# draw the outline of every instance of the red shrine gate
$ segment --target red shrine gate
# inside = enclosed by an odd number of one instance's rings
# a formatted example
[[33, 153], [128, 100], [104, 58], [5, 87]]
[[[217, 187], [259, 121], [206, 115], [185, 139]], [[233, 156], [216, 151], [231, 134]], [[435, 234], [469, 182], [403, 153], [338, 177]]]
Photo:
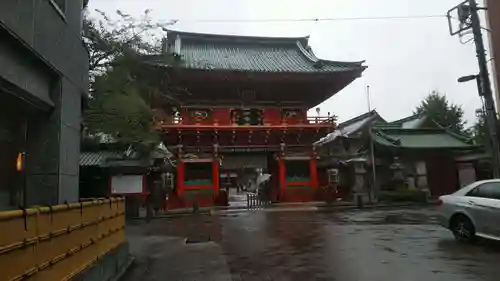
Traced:
[[181, 106], [173, 108], [166, 105], [156, 105], [154, 110], [158, 127], [165, 135], [164, 141], [177, 157], [176, 187], [171, 195], [170, 207], [191, 206], [195, 200], [201, 205], [224, 204], [227, 195], [220, 188], [220, 171], [230, 172], [254, 165], [271, 174], [272, 187], [271, 194], [273, 201], [312, 201], [317, 194], [318, 178], [316, 164], [317, 157], [312, 143], [335, 129], [335, 118], [329, 114], [323, 117], [307, 117], [307, 111], [331, 96], [359, 77], [365, 68], [361, 62], [333, 62], [316, 58], [307, 44], [308, 38], [268, 38], [199, 34], [169, 31], [164, 51], [173, 52], [178, 61], [175, 67], [165, 62], [164, 55], [148, 56], [145, 63], [153, 66], [154, 71], [167, 74], [172, 84], [183, 90], [177, 97]]
[[[318, 185], [316, 166], [316, 155], [311, 144], [316, 137], [329, 132], [335, 125], [333, 117], [306, 119], [302, 124], [285, 124], [250, 126], [239, 126], [235, 124], [223, 124], [219, 123], [208, 125], [195, 124], [184, 126], [177, 124], [161, 124], [161, 129], [168, 133], [167, 141], [173, 142], [180, 139], [174, 150], [178, 156], [177, 171], [177, 181], [176, 195], [191, 203], [196, 197], [201, 205], [208, 205], [212, 203], [211, 199], [219, 195], [220, 182], [219, 177], [221, 169], [228, 172], [238, 169], [233, 165], [225, 165], [226, 159], [231, 158], [242, 159], [241, 168], [246, 165], [244, 161], [248, 155], [263, 159], [265, 163], [261, 166], [256, 168], [263, 168], [271, 174], [276, 188], [272, 193], [274, 201], [312, 201]], [[305, 139], [305, 143], [300, 143], [301, 139]]]

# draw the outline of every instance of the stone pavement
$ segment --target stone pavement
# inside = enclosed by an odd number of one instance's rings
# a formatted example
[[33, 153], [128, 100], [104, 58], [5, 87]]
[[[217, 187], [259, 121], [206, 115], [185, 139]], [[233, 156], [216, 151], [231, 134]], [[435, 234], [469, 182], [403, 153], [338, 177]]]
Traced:
[[[146, 281], [161, 280], [171, 281], [186, 280], [331, 280], [354, 281], [439, 281], [443, 280], [464, 281], [499, 281], [500, 244], [482, 241], [476, 245], [466, 245], [456, 242], [448, 231], [437, 225], [434, 211], [430, 208], [406, 208], [398, 209], [363, 211], [356, 210], [332, 213], [304, 212], [250, 212], [234, 214], [202, 215], [153, 220], [149, 225], [139, 220], [132, 221], [127, 230], [132, 252], [136, 255], [137, 264], [124, 280], [142, 280]], [[209, 237], [210, 242], [190, 244], [185, 244], [185, 238], [197, 240]]]
[[[245, 213], [249, 211], [280, 212], [305, 211], [318, 212], [328, 212], [343, 211], [353, 209], [358, 209], [358, 207], [355, 203], [343, 201], [333, 203], [332, 205], [328, 205], [323, 201], [304, 202], [282, 203], [276, 203], [266, 206], [255, 207], [248, 209], [246, 205], [246, 194], [238, 194], [237, 197], [236, 202], [226, 207], [203, 207], [199, 208], [199, 213], [207, 215], [220, 215], [241, 213]], [[424, 203], [402, 202], [365, 204], [363, 209], [367, 210], [378, 209], [415, 207], [434, 206], [437, 200], [431, 200]], [[166, 211], [157, 215], [157, 218], [166, 218], [189, 215], [193, 214], [193, 208], [181, 208]], [[146, 217], [146, 210], [141, 208], [138, 219], [142, 219]], [[241, 201], [245, 197], [245, 202]]]
[[146, 237], [129, 236], [130, 244], [137, 246], [130, 251], [136, 255], [136, 263], [130, 272], [125, 276], [124, 280], [158, 281], [162, 280], [189, 280], [228, 281], [232, 280], [228, 265], [222, 252], [221, 246], [214, 242], [191, 244], [185, 244], [185, 239], [177, 237], [166, 237], [159, 235], [151, 235]]
[[228, 201], [229, 204], [229, 208], [246, 208], [247, 206], [247, 193], [242, 191], [238, 193], [236, 191], [232, 190], [230, 190]]

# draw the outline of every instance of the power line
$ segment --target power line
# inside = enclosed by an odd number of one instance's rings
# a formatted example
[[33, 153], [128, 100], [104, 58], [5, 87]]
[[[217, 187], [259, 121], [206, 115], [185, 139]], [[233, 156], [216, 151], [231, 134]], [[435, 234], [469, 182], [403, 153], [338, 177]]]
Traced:
[[441, 18], [445, 18], [447, 15], [417, 15], [415, 16], [384, 16], [362, 17], [349, 17], [327, 18], [308, 18], [286, 19], [191, 19], [193, 20], [185, 19], [180, 19], [177, 21], [184, 22], [209, 23], [261, 23], [284, 22], [309, 22], [332, 21], [348, 21], [371, 20], [401, 20], [422, 19]]
[[482, 27], [480, 28], [486, 31], [491, 33], [493, 31], [491, 29], [484, 27]]

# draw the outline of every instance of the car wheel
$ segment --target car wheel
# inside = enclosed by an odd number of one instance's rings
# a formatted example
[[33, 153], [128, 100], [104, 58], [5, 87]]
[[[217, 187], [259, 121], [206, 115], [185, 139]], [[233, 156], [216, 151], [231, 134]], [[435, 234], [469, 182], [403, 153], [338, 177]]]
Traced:
[[471, 221], [468, 217], [461, 215], [457, 216], [455, 216], [452, 220], [451, 225], [451, 229], [455, 237], [458, 241], [465, 242], [471, 242], [475, 240], [475, 230], [473, 225]]

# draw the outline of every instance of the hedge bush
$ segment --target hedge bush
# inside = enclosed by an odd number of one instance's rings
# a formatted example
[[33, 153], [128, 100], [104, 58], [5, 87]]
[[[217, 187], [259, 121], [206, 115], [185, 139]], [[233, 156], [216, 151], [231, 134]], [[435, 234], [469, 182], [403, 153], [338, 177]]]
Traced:
[[399, 189], [401, 190], [389, 191], [381, 191], [379, 194], [379, 201], [382, 202], [425, 202], [427, 198], [426, 197], [426, 193], [420, 190], [416, 189]]

